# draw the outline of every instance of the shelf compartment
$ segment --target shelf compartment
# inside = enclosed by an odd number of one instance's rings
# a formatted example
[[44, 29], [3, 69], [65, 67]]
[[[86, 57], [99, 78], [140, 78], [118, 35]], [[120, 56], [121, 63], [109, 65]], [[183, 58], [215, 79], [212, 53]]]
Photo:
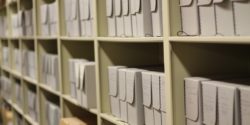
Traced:
[[48, 123], [48, 118], [47, 109], [48, 103], [50, 104], [54, 104], [52, 105], [59, 107], [59, 109], [61, 108], [60, 101], [60, 96], [58, 96], [49, 92], [45, 91], [47, 90], [40, 89], [40, 94], [39, 92], [40, 99], [39, 97], [40, 101], [40, 111], [39, 109], [40, 113], [39, 111], [40, 115], [40, 124], [44, 125]]
[[1, 49], [2, 53], [2, 68], [4, 66], [5, 67], [10, 68], [11, 61], [10, 54], [11, 56], [10, 46], [8, 40], [2, 40], [1, 43], [1, 47], [2, 51]]
[[121, 43], [105, 42], [103, 42], [99, 43], [99, 49], [98, 55], [99, 53], [99, 66], [98, 64], [99, 69], [100, 81], [99, 86], [101, 106], [101, 112], [107, 114], [111, 115], [110, 102], [109, 90], [108, 77], [108, 66], [122, 65], [125, 66], [134, 68], [138, 67], [159, 66], [163, 66], [164, 63], [163, 58], [163, 43], [125, 43], [127, 42]]
[[[54, 86], [53, 90], [58, 91], [60, 91], [60, 82], [59, 75], [60, 77], [59, 70], [59, 64], [60, 59], [58, 55], [58, 45], [57, 40], [38, 40], [38, 59], [39, 67], [38, 65], [39, 73], [39, 83], [42, 84], [46, 85], [52, 88], [52, 87]], [[54, 83], [53, 82], [53, 86], [52, 85], [52, 83], [45, 83], [47, 82], [46, 79], [48, 75], [47, 73], [47, 76], [44, 72], [43, 66], [44, 67], [43, 63], [44, 59], [43, 58], [46, 54], [46, 57], [50, 57], [55, 56], [58, 58], [57, 65], [58, 67], [56, 68], [58, 71], [54, 71], [57, 72], [58, 76], [56, 81], [58, 82]], [[49, 58], [51, 59], [53, 58]]]
[[21, 51], [21, 44], [19, 40], [11, 40], [10, 43], [11, 47], [10, 45], [11, 51], [11, 56], [12, 54], [11, 58], [12, 56], [11, 61], [11, 67], [12, 71], [19, 73], [21, 73], [22, 61], [20, 60], [22, 60], [21, 56], [22, 58]]
[[15, 111], [13, 112], [14, 114], [14, 119], [13, 122], [14, 120], [14, 125], [23, 125], [24, 121], [23, 114]]
[[62, 58], [61, 56], [62, 66], [62, 80], [63, 90], [63, 94], [70, 95], [71, 90], [69, 89], [71, 88], [69, 78], [69, 59], [86, 59], [90, 61], [94, 61], [94, 42], [90, 41], [86, 42], [70, 41], [62, 41], [61, 46], [61, 52]]
[[[36, 55], [37, 51], [35, 45], [36, 47], [36, 44], [34, 40], [21, 40], [22, 47], [21, 45], [22, 51], [22, 63], [24, 64], [23, 60], [24, 61], [29, 61], [27, 62], [25, 62], [25, 64], [22, 69], [22, 73], [24, 78], [28, 81], [29, 79], [29, 81], [35, 83], [33, 82], [37, 81], [37, 68]], [[30, 63], [34, 64], [35, 65], [31, 67], [31, 65], [26, 65], [29, 63]], [[30, 68], [35, 68], [31, 70]], [[35, 58], [33, 61], [32, 58]], [[30, 61], [28, 60], [32, 61], [33, 62], [28, 62]], [[32, 59], [29, 59], [30, 58]]]
[[21, 79], [12, 76], [12, 82], [14, 85], [13, 84], [14, 88], [13, 86], [14, 92], [13, 90], [14, 97], [13, 102], [19, 109], [23, 109], [24, 103], [24, 92], [23, 85], [21, 81]]
[[187, 43], [171, 43], [172, 51], [173, 51], [171, 55], [172, 65], [172, 80], [171, 87], [172, 85], [173, 102], [170, 103], [174, 104], [173, 109], [174, 124], [185, 124], [184, 93], [184, 83], [183, 81], [185, 77], [198, 76], [209, 76], [224, 75], [245, 74], [249, 74], [249, 54], [248, 56], [250, 45], [243, 45], [221, 44], [209, 44]]
[[93, 125], [97, 125], [97, 115], [90, 112], [89, 111], [82, 108], [73, 104], [70, 102], [66, 100], [64, 100], [63, 103], [63, 116], [64, 118], [71, 117], [76, 117], [85, 122], [88, 124]]
[[114, 119], [112, 118], [113, 119], [108, 119], [108, 118], [104, 116], [104, 118], [102, 115], [101, 121], [101, 125], [128, 125], [125, 123], [121, 123], [115, 120], [115, 117]]
[[27, 83], [29, 82], [24, 82], [24, 98], [25, 96], [24, 100], [25, 104], [24, 102], [24, 111], [25, 115], [27, 115], [30, 119], [30, 121], [35, 122], [39, 121], [38, 120], [39, 115], [40, 113], [38, 111], [39, 104], [38, 101], [38, 95], [37, 88], [35, 85], [31, 84]]

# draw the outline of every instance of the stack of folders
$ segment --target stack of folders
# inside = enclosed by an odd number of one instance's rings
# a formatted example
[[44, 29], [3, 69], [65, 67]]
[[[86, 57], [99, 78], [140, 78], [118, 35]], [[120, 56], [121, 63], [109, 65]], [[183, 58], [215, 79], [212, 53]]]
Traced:
[[2, 62], [3, 66], [9, 67], [9, 48], [7, 46], [3, 46], [2, 49]]
[[15, 89], [16, 93], [15, 91], [16, 97], [16, 104], [20, 107], [24, 106], [22, 105], [23, 103], [23, 90], [21, 85], [20, 80], [16, 80], [15, 83], [16, 81], [15, 86], [16, 84]]
[[23, 61], [22, 62], [23, 68], [22, 70], [24, 74], [25, 75], [33, 79], [36, 79], [36, 67], [35, 56], [35, 52], [31, 50], [23, 50], [22, 55], [23, 53], [22, 57]]
[[7, 31], [6, 33], [7, 29], [6, 31], [7, 27], [6, 16], [0, 16], [0, 28], [1, 26], [0, 31], [0, 37], [8, 36], [7, 35]]
[[241, 2], [245, 0], [206, 0], [202, 1], [196, 0], [180, 0], [181, 15], [182, 23], [182, 30], [184, 34], [182, 35], [192, 35], [213, 36], [217, 35], [222, 36], [229, 36], [238, 35], [242, 36], [246, 35], [250, 35], [250, 31], [249, 29], [250, 25], [248, 22], [250, 21], [250, 17], [247, 11], [250, 9], [249, 4], [250, 6], [250, 2]]
[[14, 61], [13, 59], [15, 70], [20, 73], [21, 73], [22, 64], [21, 60], [22, 62], [21, 57], [22, 59], [21, 50], [17, 48], [15, 48], [13, 54], [14, 54], [13, 58], [14, 56]]
[[25, 34], [24, 35], [28, 36], [32, 36], [33, 34], [33, 12], [31, 8], [30, 10], [26, 10], [24, 11], [25, 25], [24, 24], [25, 30]]
[[231, 125], [249, 125], [250, 123], [249, 117], [250, 109], [249, 103], [250, 101], [249, 97], [250, 95], [250, 82], [249, 78], [247, 79], [220, 81], [211, 80], [210, 78], [196, 77], [192, 77], [188, 78], [185, 78], [185, 100], [186, 124], [208, 124]]
[[93, 34], [93, 0], [64, 0], [65, 8], [65, 17], [66, 31], [66, 35], [71, 36], [80, 36], [91, 37]]
[[141, 37], [150, 36], [148, 37], [155, 36], [162, 36], [162, 0], [106, 0], [106, 13], [108, 25], [108, 35], [114, 37], [114, 36], [123, 37]]
[[18, 12], [17, 14], [13, 14], [12, 17], [12, 36], [15, 37], [23, 36], [25, 34], [25, 30], [24, 25], [25, 27], [24, 12], [22, 11], [18, 11]]
[[81, 106], [85, 108], [96, 108], [96, 90], [95, 71], [95, 62], [88, 61], [84, 59], [69, 59], [69, 68], [70, 74], [69, 79], [71, 90], [71, 96], [75, 99], [77, 100], [80, 105]]
[[165, 78], [163, 73], [144, 70], [133, 68], [127, 68], [123, 66], [108, 66], [109, 74], [109, 90], [111, 107], [111, 111], [113, 115], [119, 118], [123, 121], [131, 125], [165, 125], [166, 112], [164, 90]]
[[58, 91], [59, 89], [59, 71], [58, 67], [59, 68], [58, 64], [59, 64], [58, 56], [55, 54], [42, 54], [42, 58], [41, 62], [42, 66], [42, 75], [43, 79], [42, 80], [44, 81], [41, 81], [52, 89]]
[[38, 115], [38, 110], [37, 99], [37, 95], [35, 91], [29, 90], [28, 91], [27, 95], [28, 93], [28, 113], [33, 120], [36, 121], [37, 121]]
[[1, 82], [1, 96], [2, 94], [4, 98], [7, 99], [11, 99], [12, 91], [12, 87], [11, 83], [10, 78], [9, 78], [5, 76], [1, 76], [0, 78]]
[[61, 116], [60, 110], [59, 106], [58, 106], [55, 104], [51, 102], [47, 101], [46, 102], [46, 113], [45, 115], [47, 120], [46, 125], [59, 125]]
[[55, 2], [48, 4], [44, 4], [40, 6], [41, 22], [41, 35], [44, 36], [56, 36], [58, 32], [57, 29], [58, 19], [57, 15], [58, 9], [58, 5], [56, 1]]

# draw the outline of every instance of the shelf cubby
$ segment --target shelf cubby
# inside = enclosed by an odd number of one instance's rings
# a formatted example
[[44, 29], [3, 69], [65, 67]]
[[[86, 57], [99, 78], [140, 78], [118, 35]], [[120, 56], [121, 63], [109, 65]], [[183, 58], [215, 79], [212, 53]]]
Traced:
[[85, 109], [82, 109], [84, 108], [78, 106], [67, 100], [64, 100], [63, 103], [63, 117], [66, 118], [71, 117], [75, 117], [83, 121], [84, 122], [85, 122], [89, 125], [96, 125], [97, 123], [97, 114], [94, 114]]
[[65, 40], [61, 41], [61, 50], [62, 72], [62, 80], [63, 90], [63, 94], [68, 95], [70, 95], [70, 91], [69, 74], [69, 59], [86, 59], [90, 61], [94, 61], [94, 42], [92, 41], [72, 41]]
[[100, 82], [99, 86], [100, 92], [101, 109], [101, 113], [107, 114], [111, 114], [110, 107], [109, 94], [108, 73], [108, 66], [121, 65], [134, 68], [144, 68], [154, 66], [163, 66], [163, 44], [161, 43], [129, 43], [125, 42], [121, 43], [107, 42], [100, 42], [99, 44], [99, 48], [100, 48], [98, 53], [99, 55], [99, 63], [98, 67], [99, 67]]
[[173, 73], [172, 75], [173, 81], [173, 93], [174, 97], [173, 103], [175, 104], [173, 109], [174, 113], [175, 120], [175, 124], [185, 124], [184, 93], [184, 84], [183, 80], [185, 77], [198, 76], [207, 76], [226, 75], [243, 74], [245, 75], [250, 73], [249, 66], [250, 62], [248, 53], [250, 46], [248, 45], [223, 44], [219, 44], [185, 43], [172, 43], [173, 52], [171, 56], [171, 60], [173, 61], [172, 69]]
[[2, 54], [1, 55], [2, 59], [0, 60], [2, 60], [1, 64], [2, 62], [2, 67], [9, 68], [10, 68], [11, 59], [10, 56], [11, 50], [10, 52], [9, 41], [7, 40], [1, 40], [1, 50]]
[[21, 59], [21, 47], [20, 40], [10, 40], [10, 43], [11, 47], [10, 45], [11, 53], [11, 66], [12, 72], [16, 72], [14, 73], [20, 76], [21, 72], [21, 66], [22, 68]]
[[[39, 71], [38, 69], [39, 73], [39, 83], [44, 84], [45, 84], [43, 80], [44, 77], [42, 71], [42, 55], [45, 54], [53, 54], [58, 56], [59, 59], [58, 52], [58, 44], [57, 40], [38, 40], [38, 60], [39, 68], [38, 66]], [[58, 65], [58, 70], [59, 68], [59, 63]]]
[[21, 112], [22, 112], [24, 104], [24, 95], [23, 90], [24, 92], [23, 87], [23, 85], [21, 79], [16, 77], [12, 76], [12, 81], [14, 88], [13, 87], [14, 92], [13, 93], [14, 97], [13, 102], [19, 109], [20, 107]]
[[40, 110], [39, 108], [40, 113], [39, 111], [40, 117], [40, 124], [47, 124], [48, 120], [47, 118], [48, 116], [46, 108], [48, 102], [49, 103], [53, 104], [59, 107], [59, 110], [61, 106], [60, 103], [60, 97], [56, 95], [49, 93], [48, 92], [43, 90], [44, 89], [40, 89], [39, 99], [41, 100], [39, 100], [40, 104]]
[[14, 111], [14, 121], [13, 119], [14, 125], [23, 125], [24, 123], [24, 119], [21, 113], [20, 115], [18, 112]]
[[[24, 106], [24, 114], [27, 116], [25, 116], [29, 121], [34, 123], [38, 123], [39, 119], [39, 117], [38, 119], [40, 113], [38, 111], [39, 104], [38, 101], [38, 96], [39, 98], [38, 93], [36, 85], [32, 84], [28, 82], [24, 82], [24, 98], [25, 96], [24, 103], [25, 101]], [[31, 99], [36, 99], [32, 101]], [[31, 116], [32, 115], [34, 116]]]

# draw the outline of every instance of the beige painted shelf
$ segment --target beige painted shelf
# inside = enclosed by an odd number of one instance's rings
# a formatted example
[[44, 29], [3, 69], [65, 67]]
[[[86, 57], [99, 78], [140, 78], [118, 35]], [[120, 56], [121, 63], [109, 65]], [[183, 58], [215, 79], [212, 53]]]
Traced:
[[[117, 118], [111, 115], [108, 90], [109, 92], [107, 67], [114, 65], [124, 65], [130, 67], [150, 65], [157, 65], [164, 66], [164, 70], [166, 75], [166, 88], [167, 116], [165, 119], [168, 125], [185, 125], [184, 90], [183, 78], [190, 76], [225, 73], [249, 73], [249, 66], [250, 40], [250, 36], [242, 37], [214, 36], [210, 37], [188, 36], [176, 36], [177, 32], [181, 30], [181, 21], [179, 4], [179, 0], [162, 0], [163, 12], [163, 29], [164, 33], [163, 37], [137, 37], [133, 38], [121, 37], [107, 37], [106, 4], [106, 0], [93, 0], [93, 37], [72, 37], [66, 36], [64, 13], [64, 4], [63, 0], [17, 0], [17, 3], [8, 4], [0, 10], [0, 14], [7, 17], [7, 36], [0, 38], [1, 52], [3, 47], [9, 47], [9, 56], [8, 65], [1, 64], [1, 74], [9, 76], [11, 79], [15, 78], [20, 79], [23, 90], [24, 103], [22, 107], [16, 107], [14, 94], [10, 100], [4, 99], [15, 111], [22, 115], [25, 125], [45, 125], [46, 121], [45, 105], [46, 101], [50, 101], [57, 105], [60, 109], [62, 117], [77, 117], [83, 120], [88, 120], [85, 118], [90, 118], [92, 122], [97, 125], [127, 125]], [[87, 109], [80, 107], [76, 100], [70, 97], [69, 69], [68, 60], [71, 58], [76, 58], [87, 59], [96, 63], [96, 93], [97, 107], [94, 109]], [[42, 58], [41, 54], [45, 52], [57, 54], [59, 59], [58, 69], [59, 75], [59, 91], [54, 91], [44, 84], [42, 84], [41, 63]], [[33, 26], [34, 36], [29, 36], [13, 37], [12, 35], [11, 16], [21, 10], [26, 10], [31, 8], [33, 12]], [[57, 32], [56, 36], [41, 36], [41, 17], [40, 8], [42, 4], [56, 2], [58, 12], [56, 15], [58, 19]], [[13, 65], [14, 59], [12, 55], [14, 47], [22, 50], [34, 51], [35, 55], [36, 72], [34, 73], [35, 79], [28, 76], [23, 73], [16, 72], [15, 66]], [[28, 114], [27, 101], [27, 90], [35, 91], [37, 95], [38, 119], [36, 123]]]

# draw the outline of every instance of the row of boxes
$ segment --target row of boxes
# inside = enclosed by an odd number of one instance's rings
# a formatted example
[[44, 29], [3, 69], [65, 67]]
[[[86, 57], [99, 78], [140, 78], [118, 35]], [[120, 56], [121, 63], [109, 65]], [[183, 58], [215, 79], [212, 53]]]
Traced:
[[7, 18], [6, 17], [8, 16], [0, 16], [0, 28], [1, 26], [0, 31], [0, 37], [4, 37], [8, 35], [7, 32]]
[[64, 0], [65, 8], [65, 17], [66, 35], [69, 36], [75, 36], [73, 37], [80, 36], [91, 37], [93, 34], [93, 0]]
[[123, 121], [131, 125], [165, 125], [166, 118], [165, 85], [165, 78], [164, 73], [158, 72], [149, 71], [140, 69], [132, 68], [127, 68], [123, 66], [108, 66], [109, 76], [109, 91], [111, 107], [111, 111], [113, 115], [119, 118]]
[[32, 50], [23, 50], [22, 53], [22, 71], [24, 75], [29, 77], [33, 79], [36, 79], [36, 56], [34, 51]]
[[163, 31], [162, 26], [163, 28], [162, 21], [162, 0], [106, 0], [106, 13], [108, 25], [108, 35], [114, 37], [114, 36], [123, 37], [141, 37], [150, 36], [148, 37], [155, 36], [162, 36]]
[[38, 102], [37, 98], [38, 99], [37, 93], [33, 90], [28, 90], [27, 94], [28, 102], [28, 113], [31, 118], [35, 121], [39, 120], [38, 119], [38, 107], [37, 100]]
[[22, 53], [20, 49], [16, 48], [15, 47], [13, 54], [14, 59], [13, 62], [14, 69], [18, 72], [21, 73], [22, 65], [22, 61], [21, 63], [22, 59], [21, 60], [22, 56]]
[[249, 78], [240, 79], [226, 80], [214, 80], [210, 78], [198, 77], [190, 77], [185, 79], [185, 103], [186, 121], [187, 125], [192, 124], [199, 124], [199, 125], [203, 124], [234, 125], [250, 125], [249, 115], [250, 111], [249, 102], [250, 88], [249, 86], [250, 82]]
[[42, 67], [41, 72], [42, 70], [42, 83], [45, 84], [54, 90], [60, 91], [59, 90], [59, 63], [58, 56], [55, 54], [51, 54], [45, 53], [47, 54], [42, 54], [42, 58], [41, 63]]
[[20, 82], [22, 81], [19, 80], [15, 80], [15, 90], [16, 104], [20, 107], [24, 106], [23, 105], [23, 99], [24, 101], [23, 96], [23, 89]]
[[71, 91], [70, 95], [75, 99], [77, 100], [77, 101], [80, 105], [81, 106], [85, 108], [96, 108], [96, 84], [95, 71], [96, 73], [95, 66], [95, 62], [88, 61], [84, 59], [69, 59], [69, 80]]
[[2, 49], [2, 65], [5, 66], [9, 67], [10, 63], [9, 65], [9, 59], [10, 61], [9, 56], [10, 56], [9, 53], [9, 48], [7, 46], [3, 46]]
[[61, 116], [61, 114], [59, 106], [56, 106], [58, 105], [51, 103], [53, 102], [46, 101], [46, 118], [47, 120], [46, 125], [59, 125]]
[[32, 9], [30, 10], [20, 11], [16, 14], [13, 14], [12, 17], [12, 35], [13, 37], [26, 36], [32, 36], [33, 34], [33, 20]]
[[57, 29], [58, 19], [57, 15], [58, 11], [58, 7], [57, 2], [52, 2], [54, 3], [45, 4], [41, 5], [40, 8], [41, 20], [40, 18], [41, 22], [41, 34], [39, 35], [44, 36], [56, 36], [58, 33]]
[[9, 99], [11, 99], [12, 91], [12, 87], [10, 78], [9, 78], [5, 76], [1, 76], [0, 78], [1, 86], [1, 94], [4, 98]]
[[206, 36], [213, 36], [217, 35], [222, 36], [234, 36], [232, 35], [241, 36], [250, 35], [250, 31], [249, 29], [250, 25], [248, 22], [250, 21], [250, 17], [248, 13], [248, 10], [250, 10], [250, 3], [248, 2], [244, 2], [244, 0], [180, 0], [181, 15], [182, 23], [182, 29], [183, 35], [188, 35], [195, 36], [199, 35]]

